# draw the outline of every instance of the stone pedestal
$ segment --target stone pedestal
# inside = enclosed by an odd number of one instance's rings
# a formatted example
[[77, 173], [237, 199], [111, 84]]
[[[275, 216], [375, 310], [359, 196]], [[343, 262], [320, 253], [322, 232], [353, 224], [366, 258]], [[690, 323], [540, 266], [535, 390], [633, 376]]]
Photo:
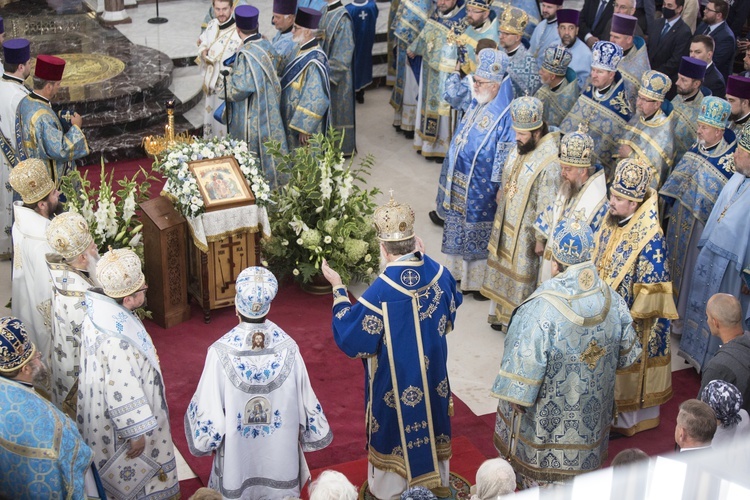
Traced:
[[100, 16], [100, 20], [103, 24], [107, 25], [124, 24], [132, 22], [125, 10], [125, 0], [104, 0], [104, 9]]

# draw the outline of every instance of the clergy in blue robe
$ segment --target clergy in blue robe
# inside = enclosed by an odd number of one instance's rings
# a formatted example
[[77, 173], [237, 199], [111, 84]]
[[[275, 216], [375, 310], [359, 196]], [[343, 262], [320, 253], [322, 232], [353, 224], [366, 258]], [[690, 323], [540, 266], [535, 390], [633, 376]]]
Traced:
[[272, 40], [273, 50], [275, 54], [275, 58], [277, 73], [280, 78], [285, 68], [294, 57], [297, 51], [297, 45], [293, 40], [292, 30], [294, 23], [297, 4], [297, 0], [274, 0], [272, 22], [277, 31]]
[[559, 127], [563, 120], [571, 110], [578, 100], [580, 93], [576, 74], [569, 66], [572, 57], [569, 51], [562, 45], [548, 47], [545, 51], [542, 65], [539, 70], [539, 74], [542, 85], [533, 96], [543, 102], [544, 112], [544, 121], [550, 126]]
[[364, 94], [364, 89], [372, 83], [372, 51], [375, 39], [376, 22], [379, 10], [374, 0], [359, 0], [345, 6], [351, 18], [355, 44], [353, 67], [353, 85], [358, 97]]
[[480, 52], [478, 58], [479, 65], [473, 79], [474, 83], [473, 100], [458, 126], [442, 169], [437, 201], [445, 222], [442, 243], [442, 252], [447, 254], [452, 272], [461, 277], [463, 290], [478, 291], [483, 281], [488, 252], [487, 246], [497, 205], [495, 198], [499, 187], [501, 174], [509, 151], [516, 141], [510, 111], [510, 104], [513, 99], [510, 79], [506, 75], [508, 63], [507, 55], [498, 50], [486, 49]]
[[618, 69], [625, 80], [625, 85], [629, 101], [635, 104], [643, 73], [650, 69], [650, 64], [646, 44], [643, 38], [634, 35], [638, 20], [632, 16], [621, 14], [613, 14], [610, 40], [623, 48], [623, 57], [619, 64]]
[[684, 321], [679, 354], [698, 370], [702, 370], [720, 347], [719, 337], [712, 336], [707, 323], [706, 310], [708, 299], [717, 293], [732, 294], [740, 300], [747, 330], [750, 299], [750, 225], [747, 220], [750, 209], [750, 126], [746, 125], [741, 134], [734, 154], [735, 172], [721, 191], [709, 216], [698, 244], [700, 252], [696, 262], [689, 291], [687, 312]]
[[614, 428], [617, 432], [629, 436], [658, 426], [660, 419], [659, 406], [672, 398], [669, 320], [677, 319], [663, 233], [659, 223], [658, 195], [650, 186], [650, 167], [637, 158], [627, 158], [619, 162], [611, 185], [609, 210], [596, 236], [596, 244], [593, 257], [599, 276], [623, 297], [634, 320], [633, 325], [645, 353], [637, 363], [618, 372], [615, 390], [615, 399], [619, 414]]
[[[667, 257], [669, 262], [678, 314], [683, 319], [687, 313], [689, 289], [699, 251], [698, 243], [715, 202], [722, 189], [734, 172], [734, 152], [737, 144], [734, 132], [727, 128], [730, 111], [729, 103], [717, 97], [709, 96], [704, 99], [697, 119], [698, 125], [697, 142], [683, 157], [670, 174], [660, 191], [660, 195], [666, 200], [668, 218], [666, 239]], [[682, 333], [682, 319], [672, 322], [672, 333]]]
[[401, 5], [401, 0], [391, 0], [388, 12], [388, 17], [386, 26], [387, 32], [387, 40], [386, 44], [387, 56], [387, 69], [385, 82], [386, 86], [394, 86], [396, 79], [396, 55], [397, 39], [395, 36], [395, 27], [394, 25], [398, 11]]
[[355, 43], [351, 16], [340, 0], [329, 0], [328, 5], [320, 21], [320, 29], [323, 37], [321, 45], [328, 58], [329, 68], [330, 94], [330, 125], [343, 135], [341, 149], [344, 155], [352, 155], [356, 149], [356, 140], [353, 75], [353, 62]]
[[484, 40], [495, 42], [495, 49], [499, 43], [499, 22], [490, 8], [490, 0], [467, 0], [465, 8], [466, 12], [465, 22], [466, 27], [462, 34], [450, 39], [455, 41], [456, 52], [455, 57], [462, 71], [467, 75], [473, 73], [476, 68], [476, 54], [479, 41]]
[[509, 59], [508, 73], [513, 85], [515, 97], [533, 95], [541, 85], [536, 59], [528, 50], [522, 42], [522, 37], [525, 27], [528, 23], [528, 15], [523, 11], [514, 7], [504, 9], [500, 23], [500, 45], [505, 51]]
[[297, 4], [298, 8], [301, 7], [313, 9], [319, 12], [324, 13], [326, 9], [326, 0], [298, 0]]
[[537, 66], [541, 67], [543, 62], [545, 50], [549, 47], [559, 45], [561, 41], [558, 31], [558, 25], [557, 12], [563, 4], [563, 0], [545, 0], [540, 2], [540, 7], [542, 20], [534, 29], [529, 42], [529, 51], [532, 56], [536, 58]]
[[88, 498], [86, 489], [84, 479], [91, 466], [94, 454], [83, 440], [74, 423], [61, 411], [35, 391], [34, 384], [48, 375], [48, 371], [20, 320], [13, 317], [2, 317], [0, 321], [0, 350], [3, 354], [0, 364], [0, 441], [0, 497], [16, 499], [81, 499]]
[[591, 259], [594, 238], [589, 226], [575, 219], [562, 219], [554, 229], [552, 244], [554, 277], [544, 283], [514, 311], [506, 338], [502, 364], [492, 388], [492, 395], [500, 399], [497, 411], [494, 442], [499, 454], [511, 462], [523, 488], [555, 482], [564, 482], [580, 474], [598, 469], [606, 459], [614, 405], [616, 370], [631, 367], [642, 353], [632, 323], [632, 318], [625, 302], [597, 273]]
[[558, 23], [558, 33], [562, 43], [571, 53], [572, 59], [569, 67], [573, 69], [577, 74], [579, 87], [582, 91], [586, 88], [588, 79], [593, 66], [592, 59], [592, 52], [586, 44], [577, 37], [578, 33], [579, 11], [571, 9], [561, 9], [557, 11]]
[[286, 131], [288, 146], [290, 150], [306, 144], [310, 135], [327, 131], [330, 97], [328, 60], [324, 51], [318, 47], [316, 36], [321, 13], [300, 6], [297, 11], [294, 28], [296, 41], [300, 46], [297, 54], [284, 71], [281, 78], [282, 95], [281, 100], [282, 117]]
[[230, 136], [248, 142], [248, 149], [258, 157], [265, 176], [272, 188], [285, 183], [286, 179], [278, 177], [275, 160], [264, 143], [270, 141], [280, 142], [280, 151], [285, 154], [288, 150], [280, 109], [281, 89], [272, 56], [273, 50], [270, 42], [262, 37], [258, 30], [258, 10], [250, 5], [237, 7], [235, 14], [238, 32], [243, 40], [232, 67], [232, 72], [227, 81], [228, 119], [228, 129]]
[[677, 95], [671, 100], [672, 106], [672, 113], [675, 117], [674, 132], [675, 163], [677, 163], [694, 144], [697, 136], [697, 120], [704, 97], [712, 95], [710, 90], [702, 86], [703, 79], [708, 65], [701, 60], [684, 56], [681, 61], [675, 86]]
[[656, 190], [661, 186], [674, 165], [674, 120], [671, 114], [671, 103], [665, 100], [666, 95], [671, 87], [671, 81], [667, 75], [654, 70], [648, 70], [643, 74], [636, 104], [637, 114], [631, 118], [620, 141], [618, 152], [618, 158], [637, 157], [647, 163], [651, 169], [651, 187]]
[[426, 158], [433, 158], [442, 163], [450, 144], [453, 128], [450, 106], [443, 98], [445, 80], [448, 74], [454, 70], [458, 61], [457, 42], [453, 40], [461, 35], [466, 28], [464, 0], [447, 0], [434, 10], [416, 40], [410, 45], [407, 53], [410, 57], [419, 56], [423, 58], [420, 71], [414, 142], [414, 148]]
[[70, 126], [66, 132], [60, 119], [50, 105], [59, 88], [65, 65], [65, 60], [54, 56], [40, 55], [37, 59], [34, 77], [34, 91], [19, 102], [16, 118], [16, 136], [19, 160], [30, 158], [39, 158], [47, 163], [50, 175], [56, 185], [60, 185], [60, 179], [74, 168], [74, 161], [89, 154], [90, 150], [81, 128], [83, 122], [79, 114], [75, 113], [69, 118]]
[[362, 359], [365, 370], [365, 419], [369, 467], [368, 479], [370, 494], [379, 499], [397, 498], [409, 486], [423, 486], [431, 489], [440, 497], [448, 496], [448, 467], [451, 454], [451, 432], [452, 398], [447, 369], [448, 357], [446, 335], [453, 330], [457, 309], [464, 298], [457, 289], [455, 280], [448, 270], [421, 252], [421, 244], [414, 234], [414, 211], [407, 205], [397, 203], [392, 199], [374, 212], [374, 222], [381, 244], [381, 254], [387, 263], [383, 272], [353, 305], [339, 275], [324, 262], [321, 270], [333, 287], [333, 333], [336, 344], [349, 357]]
[[591, 82], [580, 96], [574, 107], [559, 126], [564, 134], [576, 131], [580, 123], [588, 124], [588, 133], [595, 142], [592, 163], [603, 165], [608, 181], [612, 178], [615, 164], [614, 157], [618, 151], [619, 142], [634, 111], [634, 104], [628, 101], [623, 79], [617, 68], [622, 55], [622, 49], [614, 43], [600, 41], [595, 44], [594, 61], [592, 65]]
[[409, 46], [416, 40], [424, 27], [432, 9], [432, 0], [400, 1], [392, 23], [393, 37], [393, 60], [394, 82], [390, 102], [394, 110], [393, 126], [409, 134], [413, 139], [416, 117], [416, 109], [419, 91], [419, 84], [418, 79], [421, 71], [422, 57], [417, 56], [411, 59], [408, 55]]

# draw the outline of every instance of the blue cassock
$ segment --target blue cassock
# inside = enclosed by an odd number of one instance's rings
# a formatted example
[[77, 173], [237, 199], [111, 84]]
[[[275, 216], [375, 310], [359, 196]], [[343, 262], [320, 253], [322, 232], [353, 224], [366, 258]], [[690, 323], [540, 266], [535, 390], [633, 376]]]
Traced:
[[86, 498], [84, 476], [91, 465], [94, 455], [81, 436], [75, 424], [61, 411], [36, 393], [33, 388], [0, 376], [0, 439], [2, 443], [0, 449], [0, 497], [18, 499]]
[[446, 219], [442, 245], [443, 253], [463, 256], [464, 260], [481, 260], [487, 258], [487, 247], [497, 206], [495, 198], [500, 182], [503, 167], [509, 151], [515, 143], [515, 134], [509, 109], [513, 96], [512, 82], [507, 76], [503, 81], [497, 96], [489, 104], [481, 105], [474, 99], [460, 122], [451, 142], [446, 159], [443, 163], [437, 199], [438, 213]]
[[561, 40], [559, 36], [557, 19], [551, 23], [543, 19], [535, 28], [530, 40], [529, 52], [536, 58], [537, 63], [537, 67], [541, 67], [544, 59], [544, 53], [547, 48], [553, 45], [557, 45], [561, 44]]
[[355, 45], [353, 66], [354, 70], [354, 90], [358, 91], [369, 85], [372, 81], [372, 50], [375, 38], [376, 22], [379, 10], [374, 0], [366, 0], [360, 3], [354, 2], [345, 6], [352, 20]]
[[281, 78], [282, 95], [281, 104], [282, 114], [287, 136], [287, 143], [290, 150], [300, 146], [298, 134], [303, 133], [309, 135], [326, 132], [328, 125], [330, 94], [328, 61], [326, 55], [317, 45], [317, 41], [313, 40], [303, 46], [285, 70]]
[[277, 67], [277, 73], [280, 78], [285, 69], [295, 56], [298, 48], [297, 44], [293, 40], [293, 35], [290, 28], [290, 30], [283, 33], [278, 31], [271, 42], [276, 56]]
[[244, 41], [232, 65], [232, 72], [227, 81], [227, 98], [229, 102], [228, 131], [230, 136], [247, 142], [249, 151], [253, 152], [259, 159], [267, 180], [273, 189], [287, 180], [277, 177], [276, 161], [264, 144], [269, 141], [276, 141], [280, 143], [280, 151], [285, 154], [288, 150], [285, 132], [280, 110], [281, 88], [272, 56], [273, 50], [270, 42], [262, 38], [260, 34], [255, 34]]
[[451, 394], [447, 370], [447, 344], [445, 336], [453, 329], [457, 307], [461, 305], [463, 297], [456, 287], [456, 281], [447, 269], [425, 255], [414, 252], [388, 264], [385, 270], [352, 306], [344, 286], [334, 287], [333, 324], [334, 338], [338, 346], [347, 356], [362, 358], [364, 362], [368, 459], [375, 467], [411, 478], [411, 482], [431, 488], [442, 485], [437, 462], [451, 457], [451, 427], [450, 420]]
[[327, 4], [326, 0], [298, 0], [297, 4], [297, 8], [302, 7], [310, 8], [322, 12], [326, 9]]
[[19, 162], [28, 158], [37, 158], [46, 162], [51, 177], [59, 187], [61, 178], [74, 168], [73, 161], [88, 155], [90, 151], [85, 136], [79, 127], [71, 126], [66, 132], [47, 99], [32, 92], [20, 101], [16, 116], [16, 137], [18, 146], [18, 156]]
[[353, 73], [352, 66], [355, 44], [352, 26], [352, 22], [347, 9], [339, 1], [329, 5], [321, 18], [319, 28], [323, 34], [322, 47], [328, 58], [330, 87], [330, 120], [331, 126], [344, 135], [341, 150], [346, 155], [352, 155], [356, 149], [356, 137], [354, 103]]
[[708, 299], [716, 293], [727, 293], [735, 296], [740, 300], [745, 318], [745, 326], [747, 330], [750, 295], [741, 293], [742, 283], [750, 287], [750, 225], [747, 220], [750, 209], [750, 179], [737, 171], [729, 180], [719, 195], [709, 217], [698, 244], [700, 251], [693, 274], [679, 354], [687, 359], [694, 367], [702, 369], [720, 347], [720, 339], [712, 335], [707, 324], [706, 307]]

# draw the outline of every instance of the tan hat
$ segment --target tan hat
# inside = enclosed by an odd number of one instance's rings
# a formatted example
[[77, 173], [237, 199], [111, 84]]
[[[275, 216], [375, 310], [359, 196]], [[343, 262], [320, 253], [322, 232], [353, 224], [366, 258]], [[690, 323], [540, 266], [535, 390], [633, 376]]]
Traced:
[[24, 204], [30, 205], [42, 200], [50, 194], [55, 188], [55, 184], [50, 176], [46, 163], [39, 159], [35, 158], [31, 158], [20, 162], [11, 170], [9, 177], [9, 181], [13, 189], [20, 194]]
[[126, 249], [112, 249], [103, 255], [97, 264], [96, 271], [96, 275], [106, 295], [113, 298], [122, 298], [133, 294], [142, 288], [145, 284], [145, 277], [142, 272], [140, 259], [132, 250]]
[[46, 230], [47, 241], [54, 251], [61, 255], [64, 259], [69, 260], [74, 258], [84, 253], [94, 240], [91, 234], [87, 223], [83, 216], [75, 212], [65, 212], [53, 218]]

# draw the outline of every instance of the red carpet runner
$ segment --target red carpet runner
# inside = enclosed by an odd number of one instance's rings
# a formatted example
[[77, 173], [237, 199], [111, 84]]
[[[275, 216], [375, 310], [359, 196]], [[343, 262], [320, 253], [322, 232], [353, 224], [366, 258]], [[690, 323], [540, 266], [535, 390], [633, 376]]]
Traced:
[[[358, 488], [366, 476], [366, 454], [364, 448], [364, 380], [362, 362], [349, 359], [339, 351], [333, 340], [331, 330], [331, 297], [306, 295], [295, 284], [285, 284], [273, 304], [269, 317], [292, 336], [299, 345], [315, 391], [330, 422], [334, 435], [333, 443], [326, 449], [307, 455], [308, 463], [315, 476], [324, 469], [331, 468], [344, 472]], [[181, 481], [184, 499], [209, 478], [211, 457], [194, 458], [187, 449], [183, 420], [189, 402], [200, 378], [207, 348], [218, 338], [237, 324], [233, 307], [212, 312], [212, 324], [204, 325], [199, 307], [193, 305], [192, 320], [166, 331], [148, 320], [147, 327], [158, 350], [166, 386], [174, 442], [200, 480]], [[454, 395], [455, 415], [452, 420], [453, 435], [455, 443], [452, 470], [474, 482], [474, 474], [482, 459], [497, 456], [492, 441], [494, 415], [477, 416]], [[662, 407], [660, 428], [641, 433], [631, 438], [621, 438], [610, 442], [608, 463], [623, 448], [637, 447], [652, 455], [669, 452], [674, 447], [673, 432], [679, 403], [696, 396], [699, 386], [699, 377], [691, 368], [673, 373], [674, 398]], [[112, 163], [107, 166], [115, 169], [115, 179], [133, 175], [141, 164], [150, 172], [151, 159], [142, 159]], [[99, 164], [83, 168], [90, 170], [89, 179], [98, 178]], [[152, 196], [157, 196], [163, 183], [155, 183], [151, 189]], [[460, 327], [451, 335], [460, 335]]]

